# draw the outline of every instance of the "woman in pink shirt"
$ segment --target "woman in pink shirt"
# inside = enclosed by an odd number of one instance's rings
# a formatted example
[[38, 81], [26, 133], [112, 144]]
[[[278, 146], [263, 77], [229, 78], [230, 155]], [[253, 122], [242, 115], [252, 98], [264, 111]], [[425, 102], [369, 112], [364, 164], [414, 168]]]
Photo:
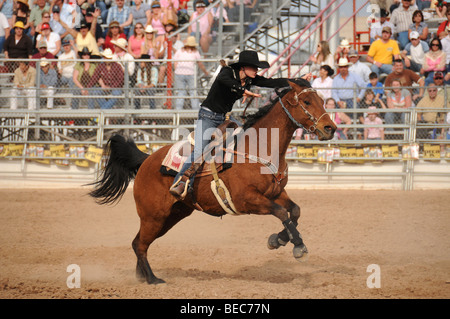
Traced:
[[128, 51], [135, 59], [139, 59], [141, 55], [141, 50], [142, 46], [145, 42], [145, 38], [144, 27], [142, 23], [137, 23], [134, 27], [134, 31], [133, 35], [129, 38], [128, 43]]
[[[201, 36], [200, 39], [200, 46], [203, 53], [208, 53], [210, 45], [212, 41], [211, 28], [214, 20], [210, 11], [209, 13], [200, 18], [198, 22], [194, 23], [188, 27], [188, 32], [191, 36], [195, 36], [197, 31], [197, 23], [199, 26], [199, 32]], [[205, 3], [201, 0], [197, 0], [195, 3], [195, 7], [196, 11], [191, 16], [190, 22], [197, 20], [200, 15], [205, 11], [206, 7]]]

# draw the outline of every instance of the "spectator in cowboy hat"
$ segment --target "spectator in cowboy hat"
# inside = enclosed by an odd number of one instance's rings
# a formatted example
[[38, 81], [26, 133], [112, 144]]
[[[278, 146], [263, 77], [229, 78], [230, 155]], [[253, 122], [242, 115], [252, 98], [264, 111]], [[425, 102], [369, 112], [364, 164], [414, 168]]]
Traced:
[[359, 75], [349, 72], [349, 66], [352, 64], [345, 58], [341, 58], [337, 65], [339, 69], [339, 74], [334, 77], [333, 82], [333, 88], [339, 88], [332, 91], [332, 96], [337, 103], [340, 108], [353, 108], [354, 93], [354, 89], [355, 85], [358, 88], [359, 92], [357, 90], [357, 103], [363, 98], [366, 86], [366, 83], [361, 79]]
[[351, 46], [348, 40], [344, 38], [344, 39], [341, 40], [340, 44], [336, 50], [334, 57], [335, 61], [335, 65], [336, 64], [338, 63], [340, 58], [347, 58], [348, 60], [348, 53], [351, 47]]
[[92, 53], [96, 57], [100, 57], [99, 49], [97, 43], [95, 36], [95, 29], [93, 25], [89, 28], [89, 25], [84, 21], [81, 22], [79, 32], [74, 29], [69, 29], [69, 26], [63, 21], [56, 17], [56, 20], [60, 22], [63, 27], [68, 28], [70, 33], [73, 37], [78, 48], [87, 47]]
[[389, 27], [384, 27], [382, 30], [382, 37], [371, 44], [367, 56], [367, 62], [372, 63], [371, 70], [376, 73], [379, 77], [381, 73], [390, 74], [392, 71], [392, 63], [394, 59], [400, 58], [400, 50], [397, 41], [391, 39], [392, 33], [392, 29]]
[[16, 9], [13, 13], [12, 22], [13, 24], [19, 21], [23, 22], [24, 26], [25, 33], [30, 36], [29, 31], [30, 26], [31, 26], [29, 17], [30, 13], [30, 8], [27, 0], [16, 0], [16, 5], [17, 5]]
[[[116, 59], [120, 61], [120, 63], [124, 70], [127, 66], [129, 76], [131, 77], [134, 75], [135, 71], [135, 66], [134, 57], [129, 53], [128, 52], [128, 43], [126, 39], [120, 38], [116, 40], [112, 40], [111, 43], [115, 46], [114, 53], [114, 57], [115, 61]], [[136, 81], [132, 81], [133, 84]]]

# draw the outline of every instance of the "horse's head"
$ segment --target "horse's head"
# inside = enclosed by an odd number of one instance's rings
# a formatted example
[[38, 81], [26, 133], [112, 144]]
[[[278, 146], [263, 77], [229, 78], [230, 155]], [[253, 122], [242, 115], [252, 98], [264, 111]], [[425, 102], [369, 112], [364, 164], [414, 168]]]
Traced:
[[285, 97], [285, 101], [287, 102], [287, 110], [290, 114], [291, 120], [295, 121], [297, 125], [300, 124], [308, 131], [317, 135], [320, 140], [328, 140], [332, 139], [337, 128], [335, 124], [327, 113], [324, 108], [324, 102], [314, 89], [306, 86], [301, 86], [294, 82], [288, 80], [288, 82], [292, 89]]

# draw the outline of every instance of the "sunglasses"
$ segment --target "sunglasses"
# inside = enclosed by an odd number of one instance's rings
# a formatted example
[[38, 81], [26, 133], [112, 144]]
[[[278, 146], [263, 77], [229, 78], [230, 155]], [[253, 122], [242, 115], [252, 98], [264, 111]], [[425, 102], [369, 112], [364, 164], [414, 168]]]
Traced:
[[434, 79], [439, 80], [443, 80], [443, 77], [437, 76], [438, 77], [434, 77]]
[[440, 45], [436, 43], [432, 43], [431, 46], [438, 46]]

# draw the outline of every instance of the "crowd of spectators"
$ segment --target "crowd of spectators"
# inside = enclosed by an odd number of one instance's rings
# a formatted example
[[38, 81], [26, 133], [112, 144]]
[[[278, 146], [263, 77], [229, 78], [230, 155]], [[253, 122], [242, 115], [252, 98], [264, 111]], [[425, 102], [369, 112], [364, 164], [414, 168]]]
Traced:
[[[179, 99], [175, 99], [174, 108], [181, 109], [184, 105], [184, 96], [192, 94], [191, 109], [199, 108], [196, 91], [184, 89], [197, 86], [192, 83], [197, 66], [205, 75], [209, 75], [204, 65], [196, 61], [208, 52], [215, 35], [214, 30], [220, 16], [227, 22], [238, 21], [240, 0], [223, 0], [224, 11], [220, 14], [217, 6], [210, 13], [199, 17], [213, 0], [114, 0], [110, 3], [102, 0], [78, 0], [74, 3], [63, 0], [0, 0], [0, 48], [6, 59], [40, 59], [41, 90], [47, 98], [47, 108], [53, 108], [53, 96], [59, 87], [68, 87], [74, 96], [70, 106], [74, 109], [79, 108], [81, 98], [87, 101], [88, 108], [114, 108], [123, 92], [124, 81], [129, 78], [135, 96], [134, 107], [141, 108], [141, 97], [146, 97], [150, 108], [157, 107], [153, 96], [166, 80], [168, 65], [150, 60], [166, 59], [170, 40], [172, 58], [193, 61], [174, 63], [173, 83]], [[372, 22], [370, 30], [370, 47], [364, 62], [348, 40], [343, 38], [338, 48], [330, 48], [327, 41], [318, 42], [317, 50], [311, 57], [312, 86], [318, 89], [328, 106], [340, 109], [364, 108], [372, 111], [361, 113], [334, 112], [335, 120], [341, 123], [376, 123], [375, 115], [386, 124], [405, 123], [404, 113], [375, 113], [375, 109], [404, 108], [421, 105], [425, 107], [434, 106], [441, 101], [429, 93], [443, 94], [442, 85], [450, 83], [449, 63], [450, 59], [450, 10], [436, 9], [436, 14], [448, 18], [440, 24], [437, 33], [431, 32], [418, 5], [423, 6], [424, 1], [402, 0], [381, 9], [377, 20]], [[36, 63], [18, 63], [12, 60], [4, 63], [14, 75], [14, 90], [23, 90], [30, 109], [36, 108], [36, 100], [29, 97], [36, 81], [31, 79], [36, 73]], [[187, 39], [171, 36], [180, 24], [195, 21], [189, 28]], [[258, 0], [243, 0], [244, 4], [244, 16], [249, 22]], [[444, 115], [437, 112], [436, 116], [420, 115], [418, 121], [442, 123]], [[360, 137], [384, 138], [384, 132], [356, 130]], [[340, 130], [339, 138], [349, 138], [347, 130]], [[17, 108], [17, 99], [12, 98], [10, 108]], [[189, 5], [193, 6], [192, 15], [187, 19]], [[103, 62], [92, 62], [92, 58]], [[59, 62], [47, 62], [53, 59]], [[90, 99], [85, 96], [97, 96]]]
[[[389, 109], [407, 109], [412, 107], [425, 108], [443, 108], [447, 93], [444, 89], [450, 82], [450, 10], [439, 8], [429, 1], [431, 9], [436, 8], [435, 16], [448, 18], [440, 24], [438, 31], [429, 31], [422, 9], [427, 8], [425, 1], [402, 0], [396, 1], [389, 7], [382, 7], [376, 20], [371, 23], [369, 32], [370, 44], [364, 61], [347, 39], [342, 39], [338, 47], [333, 50], [329, 48], [328, 42], [322, 41], [317, 45], [317, 50], [311, 57], [311, 70], [313, 77], [312, 86], [318, 90], [326, 102], [326, 108], [349, 109], [367, 109], [364, 113], [342, 112], [333, 112], [334, 120], [338, 123], [347, 123], [373, 125], [383, 123], [387, 125], [385, 129], [376, 128], [348, 130], [340, 130], [336, 137], [340, 139], [350, 138], [349, 133], [357, 134], [358, 138], [371, 139], [385, 139], [385, 131], [392, 132], [396, 131], [394, 124], [405, 124], [407, 112], [388, 112]], [[442, 112], [431, 111], [429, 112], [418, 112], [417, 120], [419, 124], [445, 124], [447, 115]], [[438, 130], [433, 130], [430, 137], [430, 129], [420, 129], [417, 133], [419, 138], [436, 138]], [[386, 0], [377, 3], [386, 5]]]

